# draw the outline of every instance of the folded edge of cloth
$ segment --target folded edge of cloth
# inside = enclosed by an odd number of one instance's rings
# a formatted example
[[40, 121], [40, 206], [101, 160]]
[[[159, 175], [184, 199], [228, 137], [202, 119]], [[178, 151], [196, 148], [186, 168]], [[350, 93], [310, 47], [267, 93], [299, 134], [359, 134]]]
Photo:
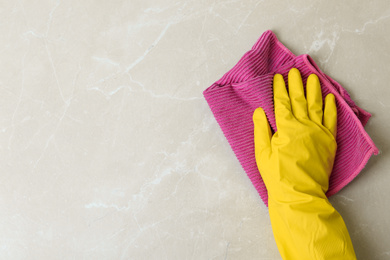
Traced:
[[252, 114], [257, 107], [263, 107], [273, 131], [277, 131], [274, 114], [272, 84], [274, 75], [279, 72], [287, 82], [288, 71], [294, 67], [300, 70], [305, 87], [307, 78], [312, 72], [319, 77], [324, 98], [329, 93], [333, 93], [336, 99], [338, 114], [338, 129], [337, 138], [338, 148], [332, 173], [330, 177], [329, 189], [327, 193], [328, 197], [338, 192], [356, 177], [364, 167], [373, 154], [378, 154], [378, 149], [364, 129], [364, 127], [371, 115], [356, 105], [342, 86], [321, 71], [309, 55], [296, 56], [280, 42], [272, 31], [268, 30], [257, 41], [250, 51], [246, 52], [236, 65], [221, 78], [203, 92], [205, 98], [216, 120], [220, 126], [234, 153], [265, 204], [268, 205], [268, 196], [266, 188], [257, 167], [254, 152], [254, 140]]

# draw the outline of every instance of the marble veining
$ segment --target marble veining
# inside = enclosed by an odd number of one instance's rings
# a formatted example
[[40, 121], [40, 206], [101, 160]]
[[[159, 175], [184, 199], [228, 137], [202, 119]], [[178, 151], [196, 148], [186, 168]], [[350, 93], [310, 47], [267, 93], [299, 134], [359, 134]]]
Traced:
[[390, 209], [387, 203], [390, 165], [388, 133], [390, 97], [389, 83], [390, 7], [386, 0], [343, 2], [333, 0], [324, 2], [251, 0], [247, 1], [163, 0], [141, 1], [69, 1], [53, 0], [31, 1], [1, 1], [0, 18], [0, 259], [280, 259], [273, 237], [267, 210], [236, 159], [202, 96], [202, 91], [229, 70], [265, 30], [272, 29], [284, 44], [296, 54], [309, 53], [322, 69], [346, 88], [357, 104], [374, 115], [365, 128], [382, 153], [372, 158], [362, 173], [331, 200], [346, 222], [359, 259], [385, 260], [390, 258]]

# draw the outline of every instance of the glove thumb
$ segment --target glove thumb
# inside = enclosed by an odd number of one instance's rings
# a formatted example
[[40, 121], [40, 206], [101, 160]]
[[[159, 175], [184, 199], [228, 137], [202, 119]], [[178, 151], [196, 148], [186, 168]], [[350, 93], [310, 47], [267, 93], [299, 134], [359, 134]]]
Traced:
[[271, 141], [272, 133], [265, 113], [263, 109], [259, 107], [255, 110], [253, 115], [254, 131], [255, 154], [257, 163], [261, 165], [262, 158], [264, 158], [264, 156], [269, 155], [271, 151]]

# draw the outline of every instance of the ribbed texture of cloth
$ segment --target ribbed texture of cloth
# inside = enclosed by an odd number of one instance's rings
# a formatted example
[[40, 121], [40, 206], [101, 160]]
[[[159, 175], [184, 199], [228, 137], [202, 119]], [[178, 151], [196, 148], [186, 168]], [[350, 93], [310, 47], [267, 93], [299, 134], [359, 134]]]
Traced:
[[289, 70], [294, 67], [300, 70], [305, 87], [307, 78], [311, 74], [316, 74], [320, 80], [323, 97], [332, 92], [336, 98], [338, 116], [337, 135], [337, 141], [338, 147], [332, 173], [330, 177], [329, 189], [327, 193], [328, 197], [336, 193], [354, 179], [364, 167], [372, 154], [377, 154], [378, 150], [373, 142], [366, 132], [363, 127], [367, 122], [371, 115], [356, 105], [342, 86], [321, 71], [309, 55], [294, 56], [276, 37], [272, 31], [266, 31], [251, 49], [240, 59], [238, 63], [219, 80], [206, 89], [203, 93], [215, 117], [231, 147], [243, 168], [266, 205], [268, 205], [268, 197], [266, 188], [257, 167], [254, 152], [254, 128], [252, 117], [254, 110], [259, 107], [263, 107], [273, 131], [277, 131], [275, 121], [273, 99], [273, 76], [277, 73], [282, 74], [286, 82]]

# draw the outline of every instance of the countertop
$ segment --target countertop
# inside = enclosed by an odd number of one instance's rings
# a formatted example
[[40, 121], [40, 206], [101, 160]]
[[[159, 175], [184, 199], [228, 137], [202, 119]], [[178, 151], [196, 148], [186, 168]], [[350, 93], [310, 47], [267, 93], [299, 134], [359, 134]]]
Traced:
[[29, 1], [1, 1], [0, 23], [0, 259], [276, 259], [281, 259], [274, 241], [268, 211], [234, 155], [201, 93], [232, 67], [267, 29], [273, 30], [281, 42], [297, 55], [308, 53], [324, 72], [342, 84], [356, 104], [373, 114], [365, 129], [379, 148], [381, 154], [372, 157], [360, 175], [330, 200], [343, 217], [349, 230], [358, 259], [382, 260], [390, 259], [390, 162], [388, 133], [390, 126], [390, 5], [387, 0], [367, 1], [251, 1], [197, 1], [193, 0], [109, 1]]

